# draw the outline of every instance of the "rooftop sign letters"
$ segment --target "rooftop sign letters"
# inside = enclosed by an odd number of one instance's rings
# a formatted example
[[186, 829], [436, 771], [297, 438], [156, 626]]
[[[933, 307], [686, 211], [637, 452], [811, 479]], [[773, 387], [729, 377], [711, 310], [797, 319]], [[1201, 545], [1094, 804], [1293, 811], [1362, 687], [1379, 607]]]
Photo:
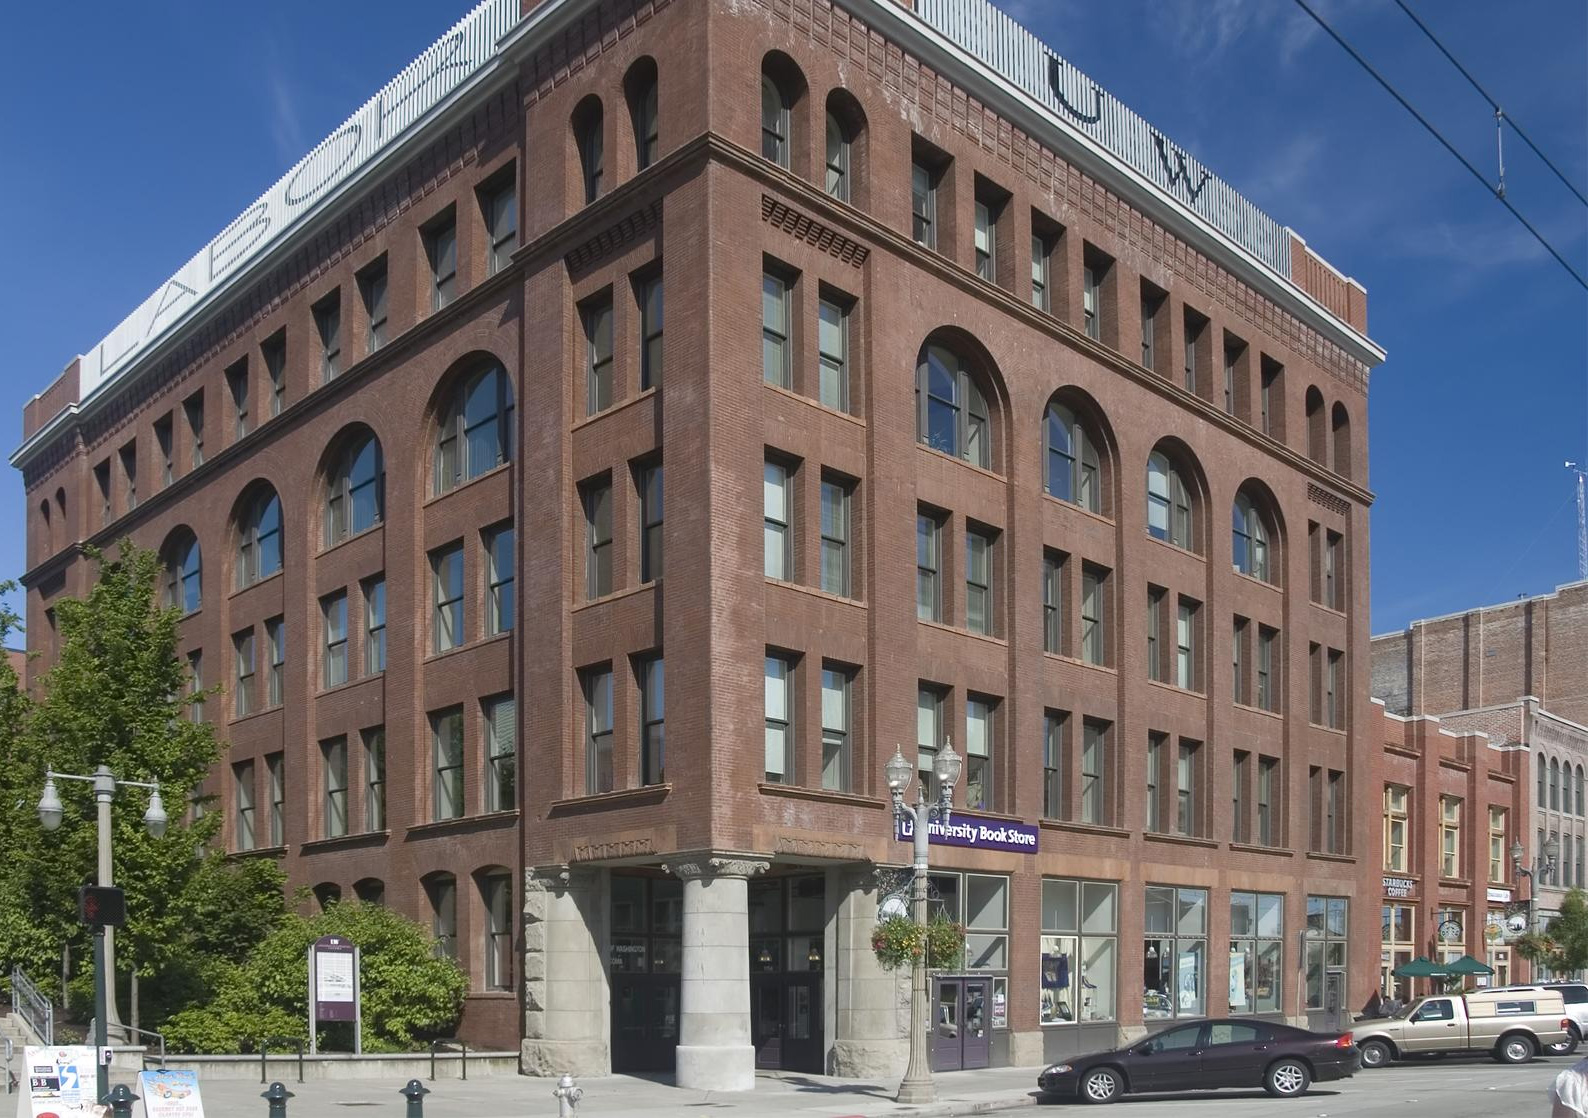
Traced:
[[915, 10], [928, 25], [1079, 130], [1286, 279], [1291, 278], [1289, 232], [1145, 121], [987, 0], [916, 0]]
[[[1038, 829], [1031, 825], [999, 819], [989, 819], [954, 811], [948, 825], [933, 819], [928, 828], [928, 841], [932, 844], [1007, 851], [1030, 854], [1038, 851]], [[913, 818], [907, 815], [896, 822], [896, 838], [900, 841], [912, 841], [914, 834]]]
[[484, 0], [373, 97], [210, 242], [82, 359], [81, 392], [84, 398], [124, 370], [246, 265], [282, 238], [328, 194], [386, 148], [496, 54], [498, 41], [508, 33], [519, 17], [519, 0]]

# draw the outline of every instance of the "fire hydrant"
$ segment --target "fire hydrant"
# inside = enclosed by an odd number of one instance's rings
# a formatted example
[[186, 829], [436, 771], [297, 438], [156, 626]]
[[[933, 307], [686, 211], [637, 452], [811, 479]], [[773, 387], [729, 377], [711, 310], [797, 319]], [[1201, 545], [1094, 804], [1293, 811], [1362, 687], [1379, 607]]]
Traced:
[[565, 1073], [561, 1077], [556, 1088], [552, 1093], [559, 1103], [558, 1118], [573, 1118], [583, 1093], [581, 1088], [577, 1087], [574, 1080], [570, 1074]]

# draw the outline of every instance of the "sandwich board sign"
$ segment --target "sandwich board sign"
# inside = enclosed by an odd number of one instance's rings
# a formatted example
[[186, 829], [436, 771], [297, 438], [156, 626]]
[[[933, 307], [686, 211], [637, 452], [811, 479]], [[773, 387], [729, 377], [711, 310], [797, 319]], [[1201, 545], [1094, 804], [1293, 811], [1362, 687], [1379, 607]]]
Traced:
[[197, 1072], [159, 1069], [141, 1071], [139, 1078], [139, 1090], [145, 1118], [205, 1118]]
[[108, 1113], [108, 1108], [96, 1100], [97, 1084], [96, 1047], [80, 1045], [76, 1046], [29, 1046], [24, 1048], [25, 1088], [18, 1100], [17, 1118], [97, 1118]]

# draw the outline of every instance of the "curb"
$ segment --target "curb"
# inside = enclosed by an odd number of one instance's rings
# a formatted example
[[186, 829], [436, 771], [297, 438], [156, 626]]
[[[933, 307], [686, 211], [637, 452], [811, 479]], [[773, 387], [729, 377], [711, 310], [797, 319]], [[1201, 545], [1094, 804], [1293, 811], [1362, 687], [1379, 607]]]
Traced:
[[1017, 1096], [1012, 1096], [972, 1101], [968, 1100], [941, 1102], [918, 1107], [898, 1107], [893, 1113], [912, 1118], [956, 1118], [960, 1116], [981, 1114], [1039, 1105], [1041, 1100], [1036, 1094], [1024, 1092]]

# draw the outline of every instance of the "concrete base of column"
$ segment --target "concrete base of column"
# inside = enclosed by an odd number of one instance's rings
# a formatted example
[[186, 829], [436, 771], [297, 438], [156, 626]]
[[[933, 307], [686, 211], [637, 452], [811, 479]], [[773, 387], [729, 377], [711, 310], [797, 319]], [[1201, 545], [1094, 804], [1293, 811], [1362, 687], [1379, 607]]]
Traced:
[[1010, 1036], [1010, 1065], [1017, 1067], [1032, 1067], [1046, 1064], [1044, 1034], [1039, 1031], [1011, 1031]]
[[532, 1038], [521, 1041], [521, 1069], [523, 1074], [556, 1078], [566, 1073], [580, 1078], [611, 1075], [610, 1055], [606, 1044], [587, 1041], [560, 1041]]
[[838, 1077], [895, 1079], [902, 1075], [908, 1059], [908, 1042], [905, 1038], [868, 1040], [837, 1040], [832, 1047], [832, 1074]]
[[753, 1046], [680, 1046], [676, 1046], [675, 1082], [678, 1088], [715, 1091], [751, 1091], [755, 1085], [755, 1055]]

